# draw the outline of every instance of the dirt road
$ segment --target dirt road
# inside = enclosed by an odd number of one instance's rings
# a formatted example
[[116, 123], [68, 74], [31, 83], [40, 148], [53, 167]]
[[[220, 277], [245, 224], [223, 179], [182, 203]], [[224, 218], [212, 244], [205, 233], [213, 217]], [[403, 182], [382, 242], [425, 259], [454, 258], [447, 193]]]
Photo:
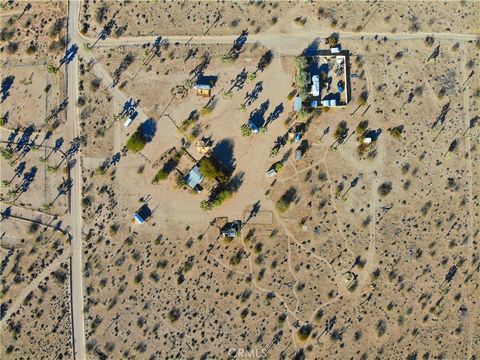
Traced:
[[[78, 151], [72, 160], [76, 163], [71, 170], [71, 174], [73, 182], [73, 186], [71, 190], [71, 202], [70, 217], [72, 241], [71, 281], [72, 323], [73, 344], [74, 358], [81, 360], [86, 359], [83, 302], [83, 279], [82, 238], [81, 195], [81, 163], [80, 154]], [[78, 123], [76, 101], [78, 97], [78, 57], [75, 57], [70, 63], [66, 65], [67, 95], [69, 101], [67, 108], [68, 139], [70, 140], [79, 136], [79, 127]], [[77, 34], [79, 7], [79, 1], [69, 1], [68, 16], [68, 37], [72, 43], [80, 43]]]

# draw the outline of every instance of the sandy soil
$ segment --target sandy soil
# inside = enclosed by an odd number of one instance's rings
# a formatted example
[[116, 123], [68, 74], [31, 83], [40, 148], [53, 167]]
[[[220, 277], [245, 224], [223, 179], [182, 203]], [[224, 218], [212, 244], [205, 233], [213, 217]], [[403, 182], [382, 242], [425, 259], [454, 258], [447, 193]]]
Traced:
[[[89, 50], [81, 48], [79, 98], [69, 100], [78, 106], [81, 152], [86, 347], [89, 357], [126, 358], [237, 358], [246, 352], [279, 358], [338, 359], [348, 358], [425, 359], [474, 359], [480, 348], [480, 315], [478, 306], [480, 195], [479, 127], [475, 120], [479, 112], [478, 45], [473, 41], [424, 38], [428, 32], [475, 33], [478, 2], [431, 3], [419, 2], [271, 2], [218, 3], [214, 2], [140, 2], [108, 3], [103, 16], [95, 20], [101, 1], [83, 1], [83, 21], [91, 23], [86, 35], [95, 36], [116, 11], [113, 36], [156, 34], [240, 34], [242, 29], [271, 33], [268, 43], [277, 36], [325, 31], [384, 32], [390, 35], [340, 40], [343, 49], [350, 50], [351, 100], [347, 107], [294, 116], [291, 95], [295, 82], [294, 54], [310, 45], [284, 42], [281, 49], [273, 49], [273, 61], [262, 71], [255, 69], [268, 48], [246, 44], [235, 61], [225, 61], [231, 45], [166, 45], [144, 66], [151, 44], [110, 47], [107, 43]], [[47, 354], [52, 346], [65, 357], [71, 356], [68, 244], [56, 238], [37, 240], [43, 228], [35, 230], [11, 216], [1, 220], [3, 304], [16, 304], [14, 313], [1, 323], [7, 359]], [[43, 69], [56, 59], [49, 53], [19, 68], [21, 51], [7, 57], [16, 80], [2, 109], [16, 114], [2, 129], [3, 141], [16, 126], [41, 125], [34, 116], [63, 100], [62, 73], [47, 76]], [[187, 171], [201, 156], [194, 143], [201, 135], [213, 139], [213, 157], [229, 169], [235, 184], [231, 199], [207, 212], [199, 207], [209, 196], [209, 188], [198, 194], [178, 186], [176, 169], [155, 185], [152, 180], [165, 161], [169, 148], [182, 152], [178, 170]], [[30, 188], [12, 205], [13, 211], [31, 220], [41, 216], [36, 212], [54, 195], [63, 174], [62, 169], [48, 177], [38, 149], [23, 156], [28, 165], [42, 169]], [[212, 98], [198, 97], [189, 85], [206, 54], [209, 58], [202, 75], [216, 77]], [[145, 122], [153, 129], [153, 137], [140, 153], [124, 150], [129, 137]], [[230, 241], [220, 237], [220, 224], [227, 220], [246, 220], [239, 236]], [[138, 116], [127, 129], [123, 117], [116, 118], [128, 98], [137, 101]], [[286, 141], [275, 156], [270, 151], [294, 126], [305, 127], [300, 143]], [[240, 128], [251, 118], [267, 123], [265, 132], [243, 137]], [[49, 147], [65, 132], [61, 113], [57, 129], [50, 124], [38, 133], [40, 142], [50, 129]], [[154, 211], [143, 226], [134, 222], [133, 213], [146, 203]], [[58, 214], [63, 229], [70, 230], [62, 218], [68, 199], [61, 195], [49, 211]], [[364, 130], [380, 130], [377, 141], [360, 153]], [[10, 180], [15, 169], [2, 152], [2, 180]], [[347, 124], [347, 137], [340, 145], [335, 135], [342, 120]], [[267, 177], [265, 172], [278, 162], [284, 165], [275, 177]], [[200, 116], [183, 132], [181, 125], [195, 111]], [[419, 39], [394, 38], [393, 33], [419, 33]], [[1, 20], [23, 9], [20, 5], [9, 6]], [[185, 89], [185, 97], [173, 97], [171, 91], [178, 86]], [[219, 7], [223, 17], [208, 30]], [[294, 158], [299, 144], [305, 149], [300, 161]], [[63, 160], [57, 152], [49, 160], [54, 165]], [[53, 83], [49, 96], [43, 91], [46, 81]], [[245, 78], [237, 88], [233, 86], [244, 69]], [[101, 76], [119, 77], [116, 86]], [[51, 321], [26, 321], [40, 315]], [[170, 19], [184, 19], [172, 26]], [[64, 3], [50, 9], [63, 10]], [[49, 275], [61, 269], [62, 276]], [[49, 44], [45, 36], [37, 41]], [[96, 64], [86, 61], [92, 55]]]
[[450, 2], [450, 7], [437, 6], [434, 2], [426, 2], [404, 1], [400, 2], [384, 1], [368, 1], [352, 3], [341, 1], [317, 1], [313, 2], [295, 1], [235, 1], [229, 2], [199, 1], [179, 2], [151, 1], [147, 2], [127, 1], [118, 6], [98, 1], [83, 1], [80, 30], [89, 36], [98, 36], [105, 23], [113, 18], [115, 22], [114, 36], [142, 36], [155, 34], [170, 35], [201, 35], [207, 33], [211, 35], [236, 34], [245, 28], [251, 33], [281, 30], [291, 25], [313, 31], [319, 27], [351, 31], [380, 32], [443, 32], [459, 29], [470, 32], [476, 29], [475, 25], [479, 7], [478, 2]]

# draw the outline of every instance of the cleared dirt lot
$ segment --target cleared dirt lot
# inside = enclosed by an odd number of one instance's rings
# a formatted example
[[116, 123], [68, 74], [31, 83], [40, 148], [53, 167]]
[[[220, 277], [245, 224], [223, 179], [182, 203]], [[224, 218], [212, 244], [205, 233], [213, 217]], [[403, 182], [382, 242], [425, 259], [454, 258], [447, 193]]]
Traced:
[[241, 30], [248, 29], [251, 34], [269, 31], [286, 33], [286, 29], [292, 26], [314, 32], [318, 27], [350, 31], [381, 32], [444, 32], [459, 29], [469, 32], [474, 30], [479, 7], [478, 2], [456, 2], [448, 9], [435, 3], [421, 3], [413, 1], [393, 2], [375, 1], [351, 3], [340, 1], [317, 1], [313, 2], [293, 1], [244, 1], [238, 2], [192, 1], [186, 2], [152, 1], [146, 2], [128, 1], [115, 5], [97, 1], [83, 1], [80, 31], [89, 36], [98, 36], [104, 24], [113, 18], [115, 22], [114, 36], [142, 36], [155, 34], [170, 35], [213, 35], [236, 34]]
[[[86, 344], [88, 357], [135, 358], [231, 358], [245, 352], [282, 358], [474, 359], [480, 345], [478, 300], [479, 268], [479, 106], [478, 43], [473, 38], [478, 2], [439, 3], [255, 2], [230, 3], [202, 2], [136, 2], [108, 3], [85, 1], [79, 30], [94, 38], [114, 15], [113, 38], [145, 34], [170, 35], [235, 34], [233, 45], [218, 37], [197, 38], [187, 45], [163, 40], [156, 50], [151, 42], [129, 38], [127, 47], [109, 38], [79, 52], [79, 99], [68, 99], [78, 106], [82, 174], [83, 268]], [[5, 284], [10, 285], [4, 301], [21, 299], [14, 314], [3, 322], [11, 358], [26, 356], [34, 344], [40, 344], [40, 354], [47, 353], [43, 341], [52, 341], [66, 358], [71, 354], [67, 309], [68, 281], [67, 242], [32, 251], [35, 231], [10, 219], [2, 219]], [[310, 53], [326, 47], [325, 39], [313, 39], [336, 29], [346, 31], [338, 37], [343, 50], [349, 50], [352, 101], [344, 108], [293, 113], [296, 56], [308, 47]], [[187, 189], [178, 171], [187, 172], [202, 156], [195, 143], [203, 136], [213, 140], [211, 155], [231, 178], [224, 184], [218, 175], [212, 180], [231, 191], [225, 202], [208, 210], [203, 201], [211, 198], [211, 186], [198, 193]], [[36, 209], [52, 196], [42, 196], [48, 181], [35, 183], [20, 201]], [[220, 237], [221, 223], [238, 219], [245, 220], [239, 235], [231, 240]], [[25, 318], [37, 316], [47, 301], [53, 322], [33, 323], [33, 332], [24, 332]], [[139, 127], [149, 136], [142, 151], [126, 150], [126, 143]], [[211, 98], [197, 96], [192, 86], [200, 76], [214, 82]], [[130, 98], [138, 114], [129, 127], [123, 125], [127, 117], [120, 114]], [[132, 215], [146, 203], [153, 212], [143, 225], [136, 223]], [[243, 126], [252, 119], [260, 131], [253, 135]], [[34, 282], [41, 277], [56, 292], [52, 294]], [[31, 296], [21, 296], [27, 288], [23, 277], [35, 285]], [[34, 151], [27, 154], [29, 163], [41, 168]], [[39, 96], [40, 80], [35, 78], [33, 97]], [[63, 129], [60, 125], [48, 142], [52, 144]], [[40, 270], [37, 276], [27, 275], [32, 265]], [[223, 17], [209, 29], [221, 7]], [[167, 158], [176, 164], [164, 173]], [[278, 174], [269, 178], [265, 172], [274, 167]], [[9, 162], [2, 158], [2, 179]], [[268, 65], [259, 66], [271, 49]], [[61, 212], [67, 198], [58, 197]], [[29, 254], [18, 257], [26, 243]], [[51, 276], [49, 265], [62, 272]], [[82, 21], [92, 23], [84, 32]], [[60, 169], [52, 183], [62, 178]], [[13, 166], [5, 174], [13, 177]], [[209, 45], [196, 45], [204, 39]]]

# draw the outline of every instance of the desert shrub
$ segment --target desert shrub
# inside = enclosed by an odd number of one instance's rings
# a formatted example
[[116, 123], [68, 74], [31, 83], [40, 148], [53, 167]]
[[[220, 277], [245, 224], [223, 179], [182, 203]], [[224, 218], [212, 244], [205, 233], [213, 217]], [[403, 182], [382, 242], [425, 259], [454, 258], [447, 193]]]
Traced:
[[[326, 39], [326, 43], [331, 47], [333, 47], [337, 45], [339, 40], [339, 34], [337, 33], [333, 33]], [[335, 26], [336, 24], [338, 22], [335, 22]], [[334, 27], [333, 25], [332, 27]]]
[[356, 133], [359, 135], [362, 135], [368, 128], [368, 120], [364, 120], [360, 122], [356, 129]]
[[389, 194], [392, 189], [392, 183], [390, 182], [385, 182], [381, 184], [378, 189], [378, 193], [382, 196], [385, 196]]
[[243, 124], [240, 129], [241, 133], [241, 135], [245, 137], [249, 137], [252, 136], [253, 132], [251, 128], [248, 124]]
[[394, 137], [395, 138], [399, 139], [400, 138], [402, 133], [404, 129], [404, 126], [402, 125], [391, 128], [389, 130], [390, 135]]
[[138, 272], [135, 276], [134, 280], [136, 284], [138, 284], [142, 281], [143, 277], [143, 272]]
[[207, 211], [212, 210], [213, 207], [211, 202], [207, 200], [202, 200], [200, 203], [200, 207], [203, 211]]
[[97, 9], [95, 13], [95, 19], [97, 23], [103, 23], [104, 18], [106, 15], [108, 11], [108, 6], [104, 4]]
[[228, 190], [224, 190], [219, 193], [216, 196], [211, 202], [213, 207], [218, 207], [225, 201], [232, 197], [233, 194], [232, 191]]
[[147, 140], [143, 133], [141, 131], [137, 130], [136, 132], [132, 134], [128, 140], [126, 145], [128, 150], [134, 151], [135, 152], [139, 152], [145, 147]]
[[287, 98], [289, 101], [293, 99], [297, 93], [297, 91], [296, 90], [292, 90], [288, 95]]
[[432, 46], [434, 42], [434, 37], [432, 35], [428, 35], [425, 39], [425, 44], [429, 46]]
[[66, 18], [59, 18], [55, 20], [50, 29], [49, 34], [50, 38], [53, 38], [60, 34], [61, 31], [64, 26]]
[[234, 254], [230, 260], [230, 264], [232, 265], [236, 265], [240, 263], [240, 262], [243, 258], [245, 254], [245, 251], [242, 249], [240, 249]]
[[90, 83], [90, 90], [93, 92], [97, 91], [99, 88], [101, 84], [102, 80], [99, 78], [95, 78], [97, 79], [93, 79]]
[[67, 272], [61, 269], [60, 269], [53, 272], [52, 271], [52, 275], [57, 282], [61, 284], [65, 283], [65, 282], [67, 278]]
[[281, 213], [283, 213], [287, 210], [288, 210], [290, 204], [289, 203], [284, 200], [286, 199], [281, 198], [277, 201], [276, 205], [276, 209]]
[[6, 28], [2, 28], [0, 31], [0, 41], [8, 41], [12, 39], [14, 34], [14, 31]]
[[277, 162], [276, 164], [275, 162], [274, 169], [277, 173], [280, 172], [283, 167], [283, 163], [281, 162]]
[[166, 170], [162, 168], [157, 172], [152, 181], [153, 184], [155, 184], [159, 182], [160, 181], [167, 179], [169, 174]]
[[12, 54], [16, 53], [18, 49], [18, 44], [19, 43], [10, 41], [6, 47], [7, 53]]
[[380, 275], [381, 274], [380, 269], [376, 268], [378, 269], [374, 270], [371, 274], [371, 278], [373, 282], [374, 281], [378, 279]]
[[385, 321], [383, 320], [379, 320], [377, 324], [377, 334], [379, 337], [385, 334], [386, 333], [387, 325]]
[[37, 50], [37, 46], [34, 44], [30, 44], [25, 51], [27, 55], [33, 55]]
[[360, 107], [361, 106], [365, 105], [368, 99], [368, 93], [367, 91], [363, 91], [359, 96], [357, 99], [357, 103]]
[[173, 307], [175, 308], [171, 309], [168, 315], [168, 317], [171, 322], [175, 322], [176, 321], [180, 318], [181, 314], [181, 313], [180, 309]]
[[52, 41], [49, 46], [49, 51], [53, 51], [52, 52], [65, 49], [67, 43], [66, 38], [63, 38], [57, 41]]
[[200, 115], [203, 116], [209, 115], [213, 110], [213, 106], [209, 105], [208, 106], [204, 106], [200, 111]]
[[283, 213], [288, 209], [291, 203], [295, 200], [296, 196], [296, 190], [294, 187], [290, 187], [281, 197], [277, 202], [276, 204], [276, 208], [278, 212]]
[[303, 324], [298, 331], [298, 338], [302, 341], [303, 341], [307, 340], [310, 335], [312, 331], [312, 326], [309, 324]]
[[189, 117], [182, 122], [179, 128], [179, 132], [181, 133], [185, 133], [199, 118], [199, 113], [198, 115], [197, 111], [193, 111], [189, 116]]
[[335, 139], [339, 140], [340, 139], [344, 137], [348, 134], [348, 129], [346, 121], [341, 121], [337, 127], [335, 133]]

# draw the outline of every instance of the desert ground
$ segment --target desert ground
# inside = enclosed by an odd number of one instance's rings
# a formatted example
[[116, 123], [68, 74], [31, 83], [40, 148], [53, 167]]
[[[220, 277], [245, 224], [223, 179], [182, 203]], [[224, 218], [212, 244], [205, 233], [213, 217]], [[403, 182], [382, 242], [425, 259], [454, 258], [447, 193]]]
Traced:
[[[2, 3], [1, 201], [2, 304], [1, 308], [2, 358], [147, 359], [271, 358], [276, 359], [480, 359], [480, 254], [478, 245], [480, 229], [480, 145], [479, 2], [402, 2], [130, 1], [83, 1]], [[338, 45], [347, 56], [346, 72], [349, 101], [347, 106], [294, 110], [294, 97], [302, 94], [299, 59], [316, 55]], [[189, 188], [187, 174], [198, 163], [203, 177], [202, 192]], [[220, 235], [224, 225], [237, 219], [242, 224], [233, 239]], [[211, 85], [210, 97], [197, 96], [197, 81]], [[151, 212], [140, 225], [133, 216], [147, 206]], [[260, 130], [253, 133], [249, 120]]]

